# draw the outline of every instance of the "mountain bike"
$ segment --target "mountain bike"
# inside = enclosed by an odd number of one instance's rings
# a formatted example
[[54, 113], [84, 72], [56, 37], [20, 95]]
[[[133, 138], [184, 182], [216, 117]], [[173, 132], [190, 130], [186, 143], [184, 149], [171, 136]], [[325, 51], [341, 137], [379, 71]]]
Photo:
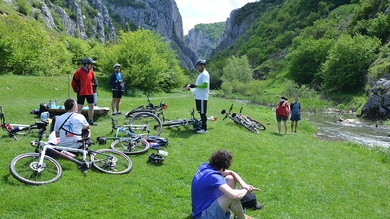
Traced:
[[228, 112], [224, 109], [221, 112], [221, 114], [225, 114], [225, 116], [223, 119], [224, 121], [227, 117], [229, 118], [235, 122], [235, 123], [243, 126], [248, 130], [254, 133], [255, 133], [259, 134], [259, 130], [263, 131], [267, 129], [266, 128], [264, 125], [257, 121], [249, 117], [242, 114], [243, 107], [241, 107], [239, 113], [231, 113], [231, 112], [233, 108], [233, 104], [232, 104]]
[[17, 139], [16, 134], [26, 134], [30, 132], [31, 130], [35, 129], [39, 129], [35, 123], [33, 124], [28, 125], [18, 124], [12, 124], [5, 122], [5, 118], [4, 113], [2, 106], [0, 106], [0, 118], [1, 122], [0, 127], [6, 132], [9, 137], [13, 138], [17, 141], [18, 141], [18, 137]]
[[161, 134], [162, 130], [162, 123], [160, 119], [154, 114], [149, 112], [139, 112], [134, 114], [133, 114], [129, 122], [128, 126], [130, 131], [135, 134], [144, 135], [149, 135], [158, 136]]
[[159, 118], [161, 117], [162, 121], [165, 121], [164, 112], [164, 110], [166, 110], [168, 106], [165, 102], [160, 102], [160, 104], [158, 105], [152, 104], [148, 95], [147, 98], [148, 104], [139, 106], [131, 110], [126, 113], [125, 114], [126, 118], [135, 116], [133, 115], [140, 112], [148, 112], [154, 114]]
[[[110, 144], [110, 148], [119, 151], [128, 155], [139, 154], [146, 152], [150, 149], [150, 145], [148, 141], [146, 139], [146, 135], [139, 135], [132, 132], [126, 129], [126, 126], [120, 127], [122, 126], [117, 126], [117, 120], [111, 117], [112, 121], [112, 132], [115, 131], [116, 133], [114, 137], [109, 137], [107, 138], [103, 137], [99, 137], [98, 136], [97, 141], [102, 144], [105, 144], [107, 139], [113, 139], [114, 141]], [[127, 136], [123, 137], [120, 137], [120, 133], [123, 133]]]
[[[191, 123], [192, 125], [194, 130], [198, 130], [202, 129], [202, 125], [200, 120], [195, 118], [194, 113], [194, 109], [190, 110], [191, 118], [186, 118], [173, 120], [169, 120], [162, 123], [162, 126], [170, 128], [183, 126], [188, 127]], [[218, 119], [215, 117], [209, 117], [208, 120], [211, 121], [215, 121]]]
[[[62, 168], [59, 162], [52, 157], [56, 155], [73, 162], [77, 164], [81, 170], [85, 171], [94, 168], [101, 172], [112, 174], [124, 174], [130, 172], [132, 165], [131, 159], [125, 154], [115, 150], [109, 149], [100, 149], [95, 151], [89, 150], [89, 146], [91, 146], [92, 142], [89, 138], [83, 138], [78, 141], [82, 146], [80, 149], [75, 148], [63, 147], [51, 144], [46, 142], [42, 142], [43, 133], [45, 133], [47, 124], [45, 121], [37, 122], [36, 123], [39, 128], [38, 141], [32, 141], [31, 144], [35, 149], [35, 153], [27, 153], [21, 154], [12, 159], [9, 166], [10, 174], [20, 182], [32, 185], [41, 185], [51, 183], [56, 181], [62, 176]], [[78, 154], [82, 157], [78, 159], [76, 154]]]

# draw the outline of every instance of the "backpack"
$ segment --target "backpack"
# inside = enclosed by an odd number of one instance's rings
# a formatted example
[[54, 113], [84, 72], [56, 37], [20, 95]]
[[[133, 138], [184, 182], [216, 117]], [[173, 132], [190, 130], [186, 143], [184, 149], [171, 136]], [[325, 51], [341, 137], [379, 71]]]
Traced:
[[160, 146], [163, 146], [168, 147], [168, 138], [166, 138], [158, 136], [148, 136], [146, 140], [150, 144], [151, 148], [158, 149], [160, 149]]
[[264, 203], [261, 205], [260, 206], [258, 205], [256, 197], [254, 193], [248, 193], [241, 199], [241, 203], [243, 207], [243, 208], [252, 209], [254, 210], [261, 209], [264, 207], [265, 203]]
[[194, 131], [198, 131], [202, 129], [202, 122], [200, 120], [196, 119], [194, 119], [193, 124], [193, 129]]

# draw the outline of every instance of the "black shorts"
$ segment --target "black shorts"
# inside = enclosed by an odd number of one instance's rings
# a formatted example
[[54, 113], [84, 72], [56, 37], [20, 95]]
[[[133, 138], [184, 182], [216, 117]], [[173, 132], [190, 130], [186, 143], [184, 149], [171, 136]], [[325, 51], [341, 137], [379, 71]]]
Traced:
[[207, 110], [207, 100], [201, 100], [195, 99], [196, 103], [196, 110], [201, 114], [206, 114]]
[[84, 105], [85, 99], [87, 100], [87, 103], [92, 104], [94, 103], [94, 96], [92, 95], [79, 96], [78, 94], [77, 99], [77, 104], [82, 105]]
[[123, 91], [112, 91], [113, 95], [111, 96], [114, 98], [121, 98], [123, 94]]

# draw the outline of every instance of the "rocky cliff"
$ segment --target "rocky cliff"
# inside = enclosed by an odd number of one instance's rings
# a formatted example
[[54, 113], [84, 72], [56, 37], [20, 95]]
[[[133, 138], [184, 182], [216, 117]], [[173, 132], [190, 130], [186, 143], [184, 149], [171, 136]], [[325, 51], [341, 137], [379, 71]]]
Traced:
[[239, 38], [250, 28], [252, 24], [260, 15], [259, 10], [260, 2], [256, 2], [252, 3], [248, 3], [243, 7], [239, 9], [233, 10], [230, 15], [226, 22], [226, 27], [224, 32], [218, 40], [217, 46], [213, 53], [214, 54], [221, 50], [225, 50], [235, 42]]
[[174, 0], [152, 0], [136, 1], [132, 4], [124, 5], [112, 4], [110, 0], [104, 0], [106, 4], [112, 12], [119, 16], [121, 23], [128, 23], [133, 27], [140, 27], [151, 30], [155, 30], [161, 34], [170, 44], [172, 48], [176, 50], [181, 62], [181, 66], [191, 70], [195, 70], [194, 64], [197, 59], [197, 54], [185, 46], [184, 42], [182, 18], [178, 8]]
[[[179, 10], [174, 0], [154, 0], [132, 1], [96, 0], [65, 0], [61, 1], [36, 1], [31, 4], [32, 9], [35, 13], [37, 18], [41, 16], [45, 22], [47, 27], [58, 31], [62, 31], [72, 36], [78, 37], [81, 39], [95, 38], [104, 43], [108, 41], [116, 42], [116, 30], [113, 24], [113, 17], [120, 19], [119, 23], [123, 25], [127, 23], [136, 28], [139, 27], [159, 32], [170, 44], [171, 48], [175, 49], [181, 62], [181, 66], [190, 70], [195, 70], [194, 64], [198, 58], [195, 52], [185, 46], [183, 33], [182, 20]], [[10, 0], [2, 0], [8, 4], [13, 5], [17, 8], [17, 4]]]

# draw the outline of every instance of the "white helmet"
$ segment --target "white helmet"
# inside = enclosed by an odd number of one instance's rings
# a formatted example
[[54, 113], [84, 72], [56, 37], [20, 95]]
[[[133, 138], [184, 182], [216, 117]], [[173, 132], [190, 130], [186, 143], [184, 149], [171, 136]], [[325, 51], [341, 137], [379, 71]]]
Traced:
[[117, 67], [121, 67], [121, 65], [117, 63], [115, 64], [114, 64], [113, 68], [115, 69]]

